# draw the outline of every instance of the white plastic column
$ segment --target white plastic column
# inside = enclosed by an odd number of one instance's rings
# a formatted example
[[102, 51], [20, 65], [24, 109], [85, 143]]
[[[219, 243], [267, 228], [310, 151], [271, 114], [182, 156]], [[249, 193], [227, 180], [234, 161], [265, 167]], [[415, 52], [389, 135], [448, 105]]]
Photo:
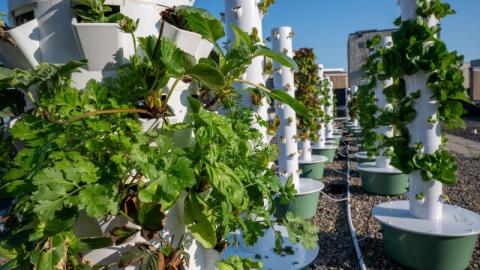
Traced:
[[[254, 28], [256, 28], [261, 43], [263, 43], [263, 36], [262, 19], [263, 15], [258, 8], [258, 0], [225, 0], [225, 23], [227, 27], [227, 35], [228, 41], [233, 42], [235, 39], [235, 35], [233, 30], [230, 25], [234, 24], [247, 33], [251, 34]], [[252, 64], [248, 67], [246, 73], [241, 77], [245, 80], [257, 84], [265, 85], [265, 81], [263, 77], [263, 57], [258, 57], [253, 59]], [[266, 99], [261, 99], [261, 106], [253, 106], [249, 92], [242, 92], [242, 102], [244, 106], [253, 109], [264, 121], [268, 121], [268, 105]], [[267, 144], [267, 128], [255, 122], [254, 127], [262, 133], [263, 142]], [[235, 86], [240, 89], [250, 88], [250, 85], [238, 84]]]
[[347, 121], [350, 121], [349, 110], [348, 105], [351, 99], [350, 98], [349, 92], [350, 94], [351, 92], [351, 88], [347, 88], [345, 92], [345, 99], [346, 103], [345, 101], [346, 107], [345, 105], [346, 117]]
[[[421, 91], [421, 97], [415, 101], [414, 106], [417, 113], [416, 117], [407, 127], [410, 134], [410, 147], [418, 143], [422, 143], [424, 153], [431, 154], [438, 150], [441, 143], [441, 126], [439, 122], [429, 123], [428, 119], [432, 116], [435, 117], [439, 106], [437, 101], [432, 98], [433, 94], [427, 85], [428, 74], [422, 71], [413, 75], [404, 77], [406, 84], [406, 91], [407, 95], [419, 90]], [[419, 171], [415, 171], [410, 174], [410, 186], [409, 190], [410, 212], [413, 216], [421, 219], [438, 220], [442, 218], [443, 204], [441, 199], [442, 191], [442, 184], [437, 181], [423, 181]], [[417, 6], [415, 0], [400, 0], [399, 2], [401, 9], [401, 17], [403, 21], [417, 18], [416, 12]], [[416, 195], [421, 193], [425, 196], [423, 200], [417, 200]], [[433, 19], [428, 22], [431, 27], [439, 22]]]
[[[352, 126], [357, 127], [359, 126], [358, 115], [357, 113], [357, 117], [355, 119], [351, 119], [352, 123]], [[352, 89], [352, 98], [358, 91], [358, 86], [354, 86]]]
[[[376, 102], [376, 106], [381, 109], [387, 108], [391, 108], [391, 104], [389, 104], [385, 95], [384, 94], [384, 89], [392, 85], [394, 80], [390, 78], [384, 81], [380, 81], [377, 85], [375, 89]], [[393, 168], [390, 164], [391, 158], [384, 155], [385, 150], [384, 148], [380, 148], [376, 157], [376, 167], [383, 168]], [[389, 137], [393, 137], [393, 130], [392, 126], [377, 126], [376, 133], [381, 136]], [[381, 48], [382, 46], [388, 48], [392, 46], [392, 40], [391, 36], [386, 36], [382, 38]], [[382, 113], [377, 111], [374, 118], [378, 118]], [[377, 144], [378, 147], [378, 141]]]
[[[298, 152], [296, 140], [297, 129], [296, 122], [296, 115], [294, 110], [290, 106], [276, 101], [276, 111], [280, 119], [280, 125], [277, 131], [277, 142], [279, 146], [279, 155], [278, 160], [280, 172], [280, 179], [284, 184], [291, 175], [293, 182], [298, 192], [299, 190], [299, 177]], [[290, 27], [283, 26], [272, 30], [271, 41], [272, 39], [272, 48], [277, 52], [284, 53], [293, 58], [292, 40], [293, 38], [293, 33]], [[294, 98], [294, 75], [291, 69], [284, 67], [275, 61], [273, 62], [274, 74], [274, 86], [278, 89], [283, 89]]]
[[[318, 118], [318, 122], [320, 123], [321, 127], [318, 131], [318, 139], [316, 143], [315, 141], [314, 147], [318, 148], [322, 148], [325, 147], [326, 137], [326, 125], [325, 121], [321, 118]], [[318, 64], [318, 75], [320, 83], [320, 87], [322, 87], [323, 82], [324, 78], [324, 68], [323, 64]], [[328, 98], [321, 95], [317, 96], [318, 102], [323, 102], [323, 99]]]
[[326, 106], [326, 114], [332, 118], [328, 121], [326, 129], [326, 137], [329, 138], [333, 137], [334, 129], [334, 118], [333, 120], [334, 114], [334, 110], [333, 112], [334, 107], [333, 105], [334, 99], [333, 84], [329, 77], [327, 77], [327, 79], [329, 83], [329, 94], [328, 98], [329, 100], [329, 104], [330, 105]]
[[299, 143], [299, 147], [300, 159], [305, 161], [307, 160], [311, 160], [312, 156], [312, 153], [311, 140], [307, 139], [302, 139]]
[[64, 63], [70, 60], [76, 60], [81, 58], [74, 36], [71, 25], [73, 15], [70, 6], [70, 2], [68, 1], [54, 0], [56, 1], [40, 1], [37, 5], [37, 12], [42, 15], [38, 17], [40, 37], [40, 46], [41, 58], [43, 62], [54, 63]]

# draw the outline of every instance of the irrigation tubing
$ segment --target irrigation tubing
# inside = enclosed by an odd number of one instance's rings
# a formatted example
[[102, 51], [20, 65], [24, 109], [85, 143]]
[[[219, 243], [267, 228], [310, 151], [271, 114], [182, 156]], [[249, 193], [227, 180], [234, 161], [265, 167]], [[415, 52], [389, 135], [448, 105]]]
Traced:
[[347, 142], [346, 144], [347, 155], [346, 160], [347, 164], [346, 181], [346, 197], [347, 215], [348, 223], [353, 243], [358, 261], [359, 266], [361, 270], [366, 270], [366, 266], [365, 263], [359, 244], [359, 240], [357, 236], [356, 231], [353, 224], [351, 214], [350, 200], [351, 196], [350, 191], [350, 170], [349, 149], [349, 145]]

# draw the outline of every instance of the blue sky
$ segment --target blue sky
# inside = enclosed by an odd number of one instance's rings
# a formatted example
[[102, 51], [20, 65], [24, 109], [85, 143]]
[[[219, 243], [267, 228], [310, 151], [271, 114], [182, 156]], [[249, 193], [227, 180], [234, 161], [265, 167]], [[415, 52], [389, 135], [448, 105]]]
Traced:
[[[268, 34], [271, 28], [285, 25], [293, 27], [296, 34], [294, 48], [311, 47], [315, 49], [319, 62], [325, 64], [327, 68], [339, 67], [347, 68], [347, 38], [349, 33], [361, 30], [372, 29], [384, 29], [393, 27], [392, 21], [399, 16], [399, 8], [394, 0], [277, 0], [276, 4], [270, 9], [264, 20], [264, 33]], [[480, 59], [480, 0], [449, 0], [458, 14], [449, 17], [443, 21], [443, 31], [442, 36], [451, 50], [456, 50], [465, 56], [465, 60]], [[223, 0], [197, 0], [195, 5], [205, 8], [217, 16], [224, 10]], [[0, 11], [6, 11], [6, 0], [0, 0]]]

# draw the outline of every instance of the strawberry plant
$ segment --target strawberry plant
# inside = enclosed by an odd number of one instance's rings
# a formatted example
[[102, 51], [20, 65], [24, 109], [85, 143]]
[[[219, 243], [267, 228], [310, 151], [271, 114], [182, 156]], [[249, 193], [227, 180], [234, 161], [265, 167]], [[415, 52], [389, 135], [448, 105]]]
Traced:
[[[162, 237], [168, 218], [168, 213], [178, 201], [184, 202], [184, 220], [187, 231], [205, 248], [221, 251], [227, 247], [226, 236], [239, 229], [247, 243], [252, 244], [263, 234], [265, 228], [272, 227], [273, 197], [277, 195], [286, 200], [292, 197], [294, 191], [290, 182], [283, 187], [271, 166], [274, 150], [261, 143], [261, 134], [251, 126], [254, 119], [252, 111], [240, 109], [233, 84], [256, 56], [267, 56], [291, 68], [296, 66], [292, 59], [275, 53], [263, 46], [255, 45], [247, 34], [236, 28], [237, 38], [232, 50], [225, 54], [217, 50], [211, 59], [201, 59], [197, 64], [193, 57], [178, 49], [175, 44], [161, 35], [136, 38], [134, 33], [138, 22], [125, 18], [119, 23], [122, 30], [132, 35], [141, 52], [135, 51], [129, 62], [118, 69], [116, 77], [105, 79], [102, 83], [92, 80], [82, 90], [72, 86], [72, 74], [85, 65], [85, 61], [73, 61], [63, 65], [41, 64], [33, 70], [18, 70], [0, 69], [0, 89], [14, 88], [24, 90], [33, 107], [23, 115], [9, 131], [11, 139], [2, 141], [1, 149], [2, 179], [0, 189], [2, 196], [16, 198], [13, 210], [6, 215], [8, 234], [1, 242], [0, 257], [11, 259], [2, 269], [108, 269], [108, 265], [90, 265], [83, 256], [89, 251], [126, 242], [138, 232], [145, 240], [123, 251], [116, 265], [120, 267], [139, 265], [141, 269], [175, 269], [188, 268], [189, 255], [183, 249], [183, 234], [168, 238]], [[187, 122], [172, 124], [169, 120], [169, 102], [180, 81], [195, 82], [220, 101], [228, 100], [229, 110], [224, 116], [207, 110], [206, 104], [192, 95], [189, 99], [191, 110]], [[79, 237], [75, 228], [81, 214], [99, 220], [108, 220], [114, 216], [123, 216], [137, 227], [116, 227], [103, 235], [92, 237]], [[216, 43], [221, 36], [218, 22], [210, 24], [211, 17], [202, 15], [203, 11], [190, 10], [184, 18], [196, 17], [190, 29], [195, 29], [207, 39]], [[308, 248], [315, 246], [312, 226], [301, 220], [291, 217], [285, 221], [292, 239], [297, 239]], [[263, 86], [244, 82], [268, 97], [279, 100], [291, 106], [301, 114], [308, 114], [305, 106], [279, 90], [268, 90]], [[187, 146], [175, 144], [175, 133], [190, 129], [194, 135], [194, 144]], [[157, 119], [163, 123], [158, 128], [145, 131], [139, 122], [139, 118]], [[219, 264], [222, 268], [239, 265], [254, 267], [249, 261], [232, 258]], [[14, 150], [14, 142], [24, 145], [17, 154]], [[161, 245], [152, 245], [160, 240]]]
[[75, 15], [80, 18], [80, 22], [87, 23], [115, 23], [123, 17], [122, 14], [113, 10], [112, 7], [105, 4], [105, 0], [70, 0], [71, 7]]

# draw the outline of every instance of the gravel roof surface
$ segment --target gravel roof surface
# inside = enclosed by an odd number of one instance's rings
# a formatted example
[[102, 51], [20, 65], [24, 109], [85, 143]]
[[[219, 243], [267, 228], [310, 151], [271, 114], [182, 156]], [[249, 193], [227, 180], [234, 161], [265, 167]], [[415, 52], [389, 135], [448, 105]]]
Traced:
[[[475, 141], [480, 142], [480, 117], [479, 119], [475, 119], [465, 120], [465, 129], [446, 130], [446, 132], [450, 134], [468, 139]], [[474, 134], [476, 129], [476, 134]]]
[[[406, 269], [389, 257], [384, 247], [380, 230], [380, 225], [370, 214], [373, 207], [378, 204], [386, 201], [403, 199], [407, 196], [383, 196], [371, 195], [363, 191], [360, 186], [361, 184], [353, 154], [358, 150], [356, 146], [351, 146], [350, 150], [351, 164], [351, 182], [350, 189], [352, 198], [350, 202], [353, 222], [359, 239], [365, 238], [359, 243], [368, 269]], [[320, 251], [317, 258], [309, 269], [359, 269], [347, 222], [346, 207], [345, 201], [335, 202], [328, 199], [322, 194], [316, 216], [313, 221], [320, 227], [319, 241]], [[477, 193], [480, 189], [480, 159], [468, 158], [456, 155], [458, 164], [458, 183], [454, 186], [445, 188], [445, 192], [450, 199], [450, 203], [480, 213], [480, 197]], [[346, 171], [346, 161], [337, 155], [336, 161], [325, 169], [324, 181], [326, 185], [325, 193], [334, 198], [341, 199], [344, 195], [343, 190], [338, 188], [338, 181], [342, 181], [345, 177], [331, 169]], [[480, 269], [480, 244], [478, 243], [469, 269]], [[355, 144], [353, 137], [345, 137], [351, 145]], [[340, 151], [344, 153], [345, 149], [341, 147]]]

